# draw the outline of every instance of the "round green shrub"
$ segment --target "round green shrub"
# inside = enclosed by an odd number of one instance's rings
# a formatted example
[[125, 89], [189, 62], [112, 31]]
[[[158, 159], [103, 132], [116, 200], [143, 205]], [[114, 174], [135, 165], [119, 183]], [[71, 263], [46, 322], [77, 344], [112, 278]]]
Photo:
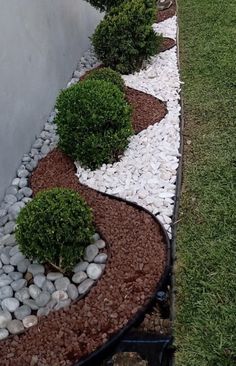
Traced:
[[88, 0], [89, 3], [93, 6], [101, 11], [109, 11], [112, 7], [117, 6], [126, 0]]
[[77, 192], [68, 189], [60, 188], [54, 188], [54, 189], [43, 191], [37, 194], [33, 200], [22, 209], [17, 219], [16, 238], [19, 245], [20, 249], [25, 256], [33, 260], [37, 260], [42, 263], [48, 262], [57, 267], [63, 270], [69, 270], [77, 263], [83, 254], [85, 247], [90, 244], [91, 237], [94, 233], [91, 210]]
[[124, 98], [124, 94], [112, 83], [100, 80], [86, 80], [60, 92], [56, 105], [58, 111], [56, 121], [58, 127], [59, 141], [59, 147], [66, 153], [74, 159], [79, 161], [84, 166], [94, 169], [100, 166], [104, 163], [110, 163], [115, 161], [120, 153], [122, 153], [128, 144], [128, 137], [132, 134], [131, 119], [131, 109]]
[[155, 0], [133, 0], [122, 3], [119, 7], [112, 8], [111, 10], [104, 18], [97, 27], [92, 37], [92, 41], [96, 53], [105, 66], [109, 66], [123, 74], [131, 73], [138, 69], [142, 66], [142, 62], [158, 52], [159, 46], [160, 48], [161, 37], [156, 35], [152, 27], [154, 21], [156, 10], [156, 5]]
[[106, 68], [102, 68], [96, 69], [90, 72], [86, 78], [86, 80], [102, 80], [110, 82], [117, 86], [122, 92], [124, 92], [125, 86], [125, 84], [120, 74], [120, 73], [117, 72], [108, 67]]

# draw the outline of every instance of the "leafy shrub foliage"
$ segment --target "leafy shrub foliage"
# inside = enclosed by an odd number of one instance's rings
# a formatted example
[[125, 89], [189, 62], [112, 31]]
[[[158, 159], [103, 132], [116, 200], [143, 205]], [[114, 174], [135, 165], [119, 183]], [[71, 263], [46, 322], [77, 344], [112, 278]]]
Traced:
[[88, 0], [88, 1], [91, 5], [95, 7], [101, 11], [109, 11], [112, 7], [117, 6], [126, 0]]
[[86, 246], [90, 244], [90, 239], [94, 232], [92, 224], [92, 215], [91, 210], [77, 192], [71, 190], [60, 188], [56, 188], [38, 193], [33, 200], [22, 209], [17, 219], [16, 238], [23, 254], [32, 259], [37, 260], [43, 263], [48, 262], [62, 269], [67, 270], [72, 268], [78, 261], [81, 257]]
[[152, 27], [156, 10], [155, 0], [133, 0], [122, 3], [119, 7], [112, 8], [110, 12], [105, 16], [96, 29], [94, 34], [92, 37], [92, 42], [98, 56], [104, 64], [122, 73], [130, 73], [140, 68], [144, 60], [157, 53], [160, 45], [161, 37], [156, 35]]
[[102, 80], [110, 82], [117, 86], [122, 92], [124, 92], [125, 84], [120, 74], [117, 72], [108, 67], [106, 68], [102, 68], [96, 69], [90, 72], [86, 78], [86, 80]]
[[131, 108], [125, 100], [122, 92], [112, 83], [101, 80], [86, 80], [62, 91], [57, 100], [57, 106], [58, 112], [56, 122], [58, 126], [59, 142], [59, 147], [74, 159], [79, 161], [84, 166], [94, 169], [105, 163], [113, 162], [117, 157], [125, 148], [128, 142], [128, 137], [132, 134], [131, 119]]

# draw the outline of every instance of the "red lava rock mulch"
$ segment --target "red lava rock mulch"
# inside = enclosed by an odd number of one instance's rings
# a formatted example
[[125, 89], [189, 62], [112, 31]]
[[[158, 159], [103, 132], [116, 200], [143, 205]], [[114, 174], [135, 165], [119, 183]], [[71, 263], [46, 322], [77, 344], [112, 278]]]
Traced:
[[166, 267], [167, 257], [167, 248], [160, 227], [150, 214], [127, 203], [113, 199], [80, 184], [75, 175], [74, 163], [63, 153], [56, 149], [40, 162], [36, 170], [32, 175], [31, 184], [34, 194], [43, 189], [54, 187], [67, 187], [78, 191], [93, 209], [94, 221], [96, 228], [109, 245], [110, 256], [103, 276], [91, 290], [86, 297], [70, 306], [67, 310], [63, 309], [39, 319], [39, 324], [21, 335], [10, 338], [0, 343], [1, 366], [28, 366], [32, 364], [44, 366], [68, 366], [102, 346], [112, 335], [122, 329], [127, 323], [148, 300], [154, 292], [161, 278]]
[[168, 9], [164, 10], [159, 10], [157, 13], [156, 20], [157, 22], [161, 22], [169, 18], [173, 17], [176, 13], [176, 4], [175, 0], [173, 0], [173, 3]]
[[153, 96], [137, 90], [132, 88], [126, 87], [126, 92], [125, 90], [126, 98], [131, 105], [133, 109], [132, 120], [132, 125], [136, 133], [138, 133], [145, 129], [149, 126], [161, 121], [165, 116], [167, 112], [166, 105], [164, 102], [162, 102]]
[[176, 44], [175, 40], [171, 38], [166, 37], [164, 38], [163, 39], [163, 43], [162, 41], [160, 52], [166, 51], [170, 49], [176, 45]]

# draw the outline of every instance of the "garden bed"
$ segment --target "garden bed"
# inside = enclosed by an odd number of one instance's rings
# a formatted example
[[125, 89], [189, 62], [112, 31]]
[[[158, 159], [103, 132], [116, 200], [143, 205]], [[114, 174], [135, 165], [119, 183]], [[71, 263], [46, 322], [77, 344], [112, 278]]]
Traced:
[[[162, 222], [171, 238], [171, 220], [174, 204], [176, 172], [178, 166], [179, 150], [179, 81], [175, 45], [176, 17], [159, 24], [153, 24], [154, 31], [163, 33], [162, 53], [158, 56], [154, 56], [146, 68], [132, 75], [124, 75], [126, 100], [133, 106], [132, 123], [135, 135], [131, 137], [128, 148], [114, 165], [105, 164], [99, 169], [92, 171], [83, 168], [76, 162], [77, 175], [74, 162], [57, 148], [50, 152], [57, 144], [56, 129], [52, 118], [41, 135], [51, 139], [50, 148], [33, 146], [33, 150], [41, 149], [42, 159], [30, 179], [30, 185], [34, 195], [42, 190], [55, 187], [69, 188], [79, 193], [93, 210], [95, 228], [108, 245], [108, 261], [103, 275], [86, 297], [57, 312], [52, 312], [46, 317], [40, 318], [37, 327], [30, 328], [26, 333], [1, 342], [1, 365], [71, 365], [89, 355], [109, 342], [113, 340], [131, 325], [147, 307], [169, 270], [169, 241], [162, 226], [158, 221]], [[159, 327], [170, 329], [170, 322], [152, 322], [153, 313], [145, 319], [144, 329], [148, 327], [154, 332]], [[76, 83], [81, 76], [81, 71], [77, 70], [70, 84]], [[96, 58], [92, 66], [98, 66]], [[13, 224], [9, 228], [10, 233], [13, 229]], [[132, 158], [133, 151], [138, 152]]]

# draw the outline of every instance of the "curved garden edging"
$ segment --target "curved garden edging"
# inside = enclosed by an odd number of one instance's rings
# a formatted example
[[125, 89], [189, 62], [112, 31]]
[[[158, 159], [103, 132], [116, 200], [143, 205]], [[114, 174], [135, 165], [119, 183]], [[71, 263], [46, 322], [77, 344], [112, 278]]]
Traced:
[[[123, 213], [118, 211], [118, 207], [120, 207], [120, 202], [113, 207], [112, 211], [109, 209], [108, 218], [108, 222], [105, 219], [105, 215], [103, 218], [101, 212], [108, 211], [106, 206], [107, 204], [109, 208], [110, 200], [114, 206], [114, 202], [118, 200], [109, 198], [105, 195], [101, 193], [96, 192], [86, 187], [83, 187], [84, 191], [87, 201], [90, 200], [90, 205], [94, 196], [99, 197], [99, 200], [101, 200], [100, 209], [98, 209], [97, 203], [94, 207], [95, 211], [94, 210], [95, 223], [97, 219], [99, 222], [99, 230], [103, 231], [102, 234], [107, 235], [107, 230], [105, 230], [104, 226], [105, 220], [106, 225], [110, 225], [111, 237], [107, 238], [107, 241], [113, 245], [117, 245], [118, 243], [117, 238], [114, 242], [114, 232], [120, 224], [121, 236], [126, 241], [128, 237], [124, 238], [124, 231], [131, 233], [131, 236], [135, 235], [137, 241], [136, 234], [141, 241], [141, 235], [145, 234], [150, 222], [154, 232], [149, 234], [151, 235], [149, 240], [146, 239], [146, 247], [142, 248], [135, 246], [137, 255], [144, 250], [145, 254], [154, 244], [153, 250], [157, 251], [160, 255], [161, 251], [157, 249], [157, 242], [155, 243], [157, 239], [156, 235], [161, 229], [158, 228], [156, 224], [157, 220], [148, 212], [146, 210], [144, 215], [144, 209], [139, 209], [139, 213], [141, 220], [134, 220], [133, 214], [134, 214], [133, 208], [134, 204], [130, 203], [125, 203], [125, 207]], [[29, 345], [29, 341], [30, 339], [34, 341], [34, 346], [40, 347], [40, 343], [43, 341], [45, 344], [44, 332], [46, 328], [48, 332], [48, 328], [47, 321], [50, 320], [54, 320], [55, 322], [58, 317], [63, 323], [66, 317], [70, 323], [70, 318], [75, 310], [72, 305], [70, 309], [66, 310], [71, 315], [67, 317], [66, 313], [62, 311], [51, 313], [46, 321], [42, 319], [40, 328], [40, 332], [38, 336], [40, 340], [35, 341], [35, 337], [37, 337], [37, 331], [35, 328], [31, 328], [26, 334], [21, 336], [17, 343], [22, 345], [27, 342], [27, 349], [24, 353], [24, 359], [29, 360], [26, 355], [29, 351], [33, 344]], [[149, 253], [149, 257], [148, 261], [145, 261], [143, 255], [141, 260], [142, 264], [148, 263], [147, 272], [146, 274], [149, 278], [148, 282], [143, 278], [145, 285], [149, 288], [145, 290], [149, 292], [148, 298], [150, 298], [150, 294], [155, 292], [156, 287], [157, 283], [161, 280], [162, 275], [154, 275], [157, 270], [157, 262], [158, 258], [155, 259], [155, 264], [152, 266], [150, 262], [151, 258], [155, 258], [154, 253]], [[84, 301], [81, 301], [73, 306], [79, 306], [80, 310], [82, 305], [78, 305], [83, 303], [83, 304], [88, 306], [89, 300], [93, 294], [94, 291], [99, 293], [99, 287], [103, 281], [107, 281], [108, 277], [108, 273], [109, 269], [115, 272], [111, 275], [116, 283], [115, 275], [119, 284], [119, 268], [111, 266], [109, 262], [106, 271], [106, 275], [98, 282], [97, 286], [92, 289], [89, 294]], [[129, 294], [127, 294], [127, 299], [122, 296], [122, 287], [119, 288], [119, 297], [121, 302], [122, 302], [121, 306], [125, 304], [125, 309], [128, 301], [134, 301], [134, 296], [140, 285], [137, 286], [132, 283], [127, 285], [129, 289]], [[4, 356], [5, 352], [12, 354], [13, 348], [11, 351], [11, 344], [8, 344], [9, 340], [3, 342], [4, 347], [3, 348], [2, 360], [4, 360]], [[124, 256], [122, 260], [123, 266], [126, 265], [130, 268], [132, 267], [127, 251], [125, 251]], [[131, 230], [126, 227], [127, 231], [125, 229], [122, 224], [122, 217], [126, 219], [129, 214], [129, 219], [126, 225], [132, 225], [133, 230]], [[56, 335], [58, 331], [58, 325], [56, 333], [53, 332], [53, 327], [50, 328], [50, 340], [53, 334], [56, 338], [56, 342], [58, 342], [58, 338]], [[116, 223], [117, 227], [114, 227], [114, 222], [112, 222], [112, 215], [117, 219]], [[108, 293], [100, 292], [100, 294], [104, 295], [108, 300], [110, 292]], [[19, 357], [18, 353], [22, 353], [17, 351], [17, 344], [14, 349], [14, 353]], [[111, 313], [110, 311], [108, 315], [105, 320], [106, 325], [109, 318], [110, 320]], [[63, 187], [66, 183], [66, 176], [64, 180], [62, 177]], [[132, 315], [135, 308], [135, 306], [130, 308], [131, 313]], [[139, 226], [135, 228], [136, 235], [134, 231], [134, 222]], [[116, 313], [118, 308], [118, 304], [116, 301], [115, 308]], [[118, 316], [119, 322], [122, 322], [122, 316]], [[143, 300], [141, 298], [139, 301], [140, 305], [143, 304]], [[46, 351], [41, 350], [42, 354], [42, 359]], [[98, 329], [101, 338], [102, 334], [101, 329]], [[68, 170], [64, 173], [68, 178]], [[68, 182], [73, 180], [73, 178], [69, 177]], [[73, 165], [71, 161], [71, 167], [73, 173]], [[74, 184], [78, 184], [75, 177]], [[150, 292], [150, 285], [154, 289]], [[132, 291], [129, 286], [134, 286]], [[71, 344], [71, 340], [68, 339], [68, 343]], [[164, 265], [163, 269], [166, 270], [166, 265]], [[133, 259], [133, 248], [131, 252]], [[84, 326], [81, 324], [82, 329], [84, 330]], [[72, 330], [68, 330], [70, 335]], [[50, 347], [52, 347], [52, 343], [50, 341]], [[124, 249], [124, 240], [122, 246]], [[89, 347], [92, 347], [92, 341]], [[127, 320], [132, 317], [128, 316]], [[72, 345], [69, 346], [69, 349], [71, 349]], [[62, 318], [60, 314], [64, 314]], [[103, 338], [102, 344], [104, 343], [104, 339]], [[135, 207], [135, 213], [137, 210]], [[153, 242], [153, 238], [156, 237]], [[164, 241], [163, 243], [164, 247], [165, 247]], [[127, 242], [125, 247], [127, 248]], [[169, 257], [169, 253], [166, 258]], [[102, 304], [100, 304], [99, 307], [100, 308]], [[86, 309], [86, 313], [89, 311]], [[65, 332], [67, 330], [65, 326]], [[15, 364], [17, 365], [18, 360], [14, 365]], [[44, 162], [42, 160], [42, 165]], [[73, 326], [75, 325], [73, 321]], [[73, 362], [77, 360], [74, 359]], [[151, 240], [151, 243], [148, 241]], [[126, 264], [123, 262], [126, 261]], [[62, 356], [65, 357], [65, 354]], [[16, 358], [13, 360], [16, 361]], [[134, 311], [136, 312], [138, 309]], [[53, 338], [51, 341], [53, 342]], [[90, 196], [93, 195], [93, 197]], [[153, 268], [153, 270], [150, 269]], [[124, 273], [124, 271], [121, 272]], [[142, 278], [141, 281], [142, 284]], [[55, 351], [56, 354], [56, 348]]]
[[[156, 98], [157, 96], [156, 92], [153, 92], [144, 88], [137, 86], [137, 84], [134, 86], [137, 87], [138, 91], [139, 89], [141, 94], [143, 92], [147, 92], [151, 95]], [[173, 55], [176, 53], [176, 49], [172, 47], [173, 48], [169, 51], [167, 52], [171, 52], [170, 55], [171, 58], [175, 58], [174, 57]], [[125, 327], [121, 332], [120, 331], [112, 341], [111, 339], [111, 342], [121, 335], [126, 329]], [[135, 321], [137, 320], [138, 314], [133, 321], [128, 322], [128, 323], [127, 327], [131, 325]], [[172, 29], [170, 29], [167, 33], [167, 35], [173, 35], [174, 30]], [[141, 209], [150, 215], [150, 207], [148, 207], [148, 210], [145, 210]], [[126, 82], [128, 82], [128, 85], [133, 86], [132, 81], [131, 84], [125, 76]], [[44, 149], [44, 155], [48, 155], [46, 154], [50, 151], [46, 149]], [[109, 346], [109, 341], [105, 346], [101, 348], [101, 352], [108, 344]], [[158, 30], [159, 29], [157, 28], [162, 29], [161, 27], [157, 26], [153, 27]], [[169, 229], [169, 226], [167, 227], [168, 224], [165, 221], [165, 227]], [[105, 196], [104, 195], [105, 194], [97, 192], [97, 194]], [[166, 100], [166, 94], [165, 97], [159, 98], [165, 100]], [[137, 208], [135, 204], [134, 203], [132, 204], [129, 203], [129, 205], [133, 205]], [[153, 219], [154, 217], [156, 221], [158, 221], [156, 217], [157, 216], [153, 216]], [[108, 199], [109, 195], [106, 194], [107, 195], [105, 195]], [[64, 186], [64, 182], [62, 182], [62, 186]], [[169, 230], [169, 235], [171, 235], [171, 233]], [[153, 79], [153, 76], [151, 76], [151, 79]], [[117, 198], [113, 198], [113, 199], [117, 200]], [[168, 100], [169, 105], [170, 107], [170, 104]], [[179, 108], [176, 109], [179, 111]], [[144, 80], [145, 82], [145, 78], [144, 76]], [[73, 358], [71, 354], [70, 357], [72, 357]], [[154, 60], [156, 59], [154, 58], [153, 58]], [[135, 81], [134, 85], [136, 83]], [[142, 206], [146, 207], [143, 205], [142, 205]], [[143, 311], [140, 312], [143, 313]], [[90, 356], [93, 357], [93, 355]], [[52, 143], [53, 145], [53, 140]], [[54, 145], [53, 148], [55, 145], [54, 143]], [[112, 193], [114, 192], [109, 192]], [[93, 186], [92, 188], [94, 188]], [[121, 201], [123, 201], [122, 199]], [[143, 308], [142, 310], [144, 310]], [[161, 57], [162, 59], [162, 56]], [[73, 84], [73, 81], [72, 82]], [[152, 88], [152, 85], [151, 86]], [[177, 98], [178, 100], [178, 97]], [[100, 187], [99, 188], [100, 190]], [[172, 203], [171, 204], [172, 206]], [[7, 341], [6, 342], [7, 344]]]

